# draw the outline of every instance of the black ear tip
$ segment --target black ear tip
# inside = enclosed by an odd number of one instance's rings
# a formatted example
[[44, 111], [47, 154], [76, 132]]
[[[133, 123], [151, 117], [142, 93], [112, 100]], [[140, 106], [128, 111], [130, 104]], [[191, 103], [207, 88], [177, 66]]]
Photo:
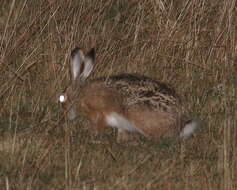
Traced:
[[80, 48], [76, 46], [71, 52], [71, 57], [74, 57], [78, 52], [81, 48]]
[[92, 57], [90, 58], [95, 59], [95, 57], [96, 53], [95, 48], [92, 48], [87, 54], [87, 56]]

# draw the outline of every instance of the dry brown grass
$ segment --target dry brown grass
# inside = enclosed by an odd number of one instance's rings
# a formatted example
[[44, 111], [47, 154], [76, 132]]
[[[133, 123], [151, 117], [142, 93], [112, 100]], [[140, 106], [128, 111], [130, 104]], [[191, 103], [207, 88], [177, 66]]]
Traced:
[[[232, 190], [237, 189], [237, 148], [236, 122], [237, 114], [236, 96], [237, 82], [237, 19], [236, 1], [195, 0], [165, 1], [160, 0], [130, 1], [103, 0], [99, 1], [46, 0], [16, 1], [2, 0], [0, 8], [0, 160], [0, 189], [51, 189], [172, 189], [219, 189]], [[68, 83], [67, 65], [69, 52], [76, 45], [88, 49], [93, 46], [97, 48], [97, 67], [92, 77], [121, 72], [136, 72], [157, 78], [174, 86], [186, 101], [191, 116], [202, 119], [202, 126], [196, 136], [184, 142], [176, 143], [165, 139], [160, 142], [152, 142], [141, 137], [138, 146], [116, 144], [115, 140], [115, 131], [109, 131], [105, 135], [95, 138], [91, 137], [88, 131], [80, 126], [80, 122], [72, 123], [63, 120], [63, 115], [55, 97]]]

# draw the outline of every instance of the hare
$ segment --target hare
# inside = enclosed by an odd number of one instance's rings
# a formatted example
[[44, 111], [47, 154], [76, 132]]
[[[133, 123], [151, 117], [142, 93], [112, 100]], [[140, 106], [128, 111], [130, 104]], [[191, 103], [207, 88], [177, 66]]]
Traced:
[[148, 137], [156, 139], [166, 136], [172, 136], [182, 138], [186, 138], [192, 135], [195, 130], [198, 126], [198, 122], [195, 120], [184, 121], [184, 117], [185, 110], [183, 107], [179, 97], [174, 90], [165, 84], [151, 78], [141, 75], [124, 73], [107, 77], [103, 77], [88, 81], [86, 80], [90, 75], [95, 65], [95, 49], [93, 48], [85, 55], [80, 48], [76, 47], [71, 53], [70, 71], [71, 79], [71, 84], [66, 89], [63, 94], [59, 95], [59, 100], [67, 111], [67, 114], [70, 120], [75, 119], [79, 114], [85, 117], [90, 121], [92, 130], [96, 133], [102, 132], [107, 127], [118, 128], [117, 142], [128, 141], [128, 132], [136, 132]]

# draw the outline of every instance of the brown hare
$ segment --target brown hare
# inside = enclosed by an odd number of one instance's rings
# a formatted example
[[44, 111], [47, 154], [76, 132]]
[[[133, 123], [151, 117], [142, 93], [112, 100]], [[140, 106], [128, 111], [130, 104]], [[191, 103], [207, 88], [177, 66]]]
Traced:
[[136, 132], [155, 139], [166, 136], [171, 136], [183, 138], [186, 138], [193, 134], [193, 133], [198, 126], [198, 121], [194, 120], [184, 121], [185, 116], [184, 115], [185, 111], [179, 98], [173, 89], [158, 81], [141, 75], [124, 73], [107, 77], [103, 77], [87, 81], [87, 77], [91, 74], [95, 64], [95, 48], [91, 49], [86, 55], [80, 48], [76, 47], [71, 53], [70, 71], [71, 77], [71, 84], [59, 98], [59, 100], [63, 105], [66, 110], [70, 120], [75, 119], [79, 113], [90, 121], [92, 130], [96, 133], [102, 131], [107, 127], [118, 128], [117, 142], [127, 141], [127, 132]]

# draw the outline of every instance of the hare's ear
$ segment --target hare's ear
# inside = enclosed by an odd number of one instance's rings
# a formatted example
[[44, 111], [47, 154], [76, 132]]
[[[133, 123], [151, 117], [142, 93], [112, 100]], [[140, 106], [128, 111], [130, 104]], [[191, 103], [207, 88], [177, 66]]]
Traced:
[[95, 49], [93, 48], [86, 54], [84, 62], [84, 68], [80, 76], [81, 81], [82, 80], [85, 80], [91, 73], [94, 67], [95, 63]]
[[84, 63], [85, 57], [83, 51], [79, 48], [77, 47], [73, 49], [71, 53], [70, 69], [71, 79], [74, 82], [79, 76], [81, 74], [84, 67]]
[[72, 50], [71, 55], [71, 61], [70, 65], [71, 75], [72, 81], [81, 80], [79, 81], [84, 81], [90, 74], [93, 69], [95, 62], [95, 48], [91, 49], [85, 56], [82, 50], [80, 48], [76, 47], [76, 48]]

